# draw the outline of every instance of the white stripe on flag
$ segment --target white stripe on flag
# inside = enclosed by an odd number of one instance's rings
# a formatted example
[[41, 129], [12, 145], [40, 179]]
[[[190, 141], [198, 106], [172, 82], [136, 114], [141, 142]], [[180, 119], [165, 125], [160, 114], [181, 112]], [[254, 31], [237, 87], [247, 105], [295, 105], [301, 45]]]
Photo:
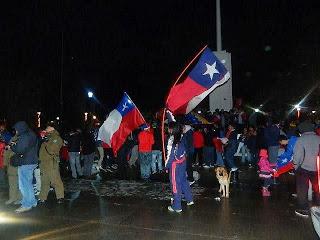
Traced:
[[108, 117], [100, 128], [99, 131], [98, 136], [98, 140], [101, 140], [111, 146], [111, 139], [114, 133], [118, 130], [122, 120], [122, 116], [115, 108], [109, 115]]
[[224, 77], [224, 78], [219, 81], [216, 83], [209, 89], [199, 95], [196, 96], [192, 98], [189, 102], [187, 106], [186, 113], [184, 114], [187, 114], [193, 110], [202, 100], [216, 88], [221, 85], [228, 81], [229, 77], [230, 79], [230, 74], [231, 73], [227, 72]]

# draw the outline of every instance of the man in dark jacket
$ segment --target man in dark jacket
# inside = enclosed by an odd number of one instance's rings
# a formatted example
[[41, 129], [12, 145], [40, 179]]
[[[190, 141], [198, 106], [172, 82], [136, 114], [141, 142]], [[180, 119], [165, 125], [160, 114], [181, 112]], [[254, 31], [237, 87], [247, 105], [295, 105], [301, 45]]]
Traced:
[[15, 210], [18, 213], [20, 213], [28, 211], [37, 206], [37, 202], [34, 193], [32, 181], [33, 181], [33, 172], [37, 165], [38, 161], [37, 153], [38, 147], [37, 148], [38, 143], [37, 138], [35, 134], [28, 126], [25, 121], [19, 121], [14, 126], [18, 138], [16, 142], [12, 143], [11, 148], [14, 153], [19, 157], [18, 177], [19, 179], [19, 188], [22, 195], [21, 207]]
[[96, 147], [93, 132], [89, 127], [86, 127], [86, 128], [83, 135], [82, 142], [82, 151], [84, 163], [83, 171], [83, 175], [86, 177], [90, 177], [91, 175], [92, 167], [94, 160], [94, 158]]
[[80, 155], [81, 135], [81, 130], [79, 129], [75, 131], [72, 131], [69, 135], [67, 140], [68, 142], [69, 159], [71, 171], [72, 171], [72, 176], [75, 180], [79, 175], [81, 178], [82, 174], [82, 170], [80, 162]]

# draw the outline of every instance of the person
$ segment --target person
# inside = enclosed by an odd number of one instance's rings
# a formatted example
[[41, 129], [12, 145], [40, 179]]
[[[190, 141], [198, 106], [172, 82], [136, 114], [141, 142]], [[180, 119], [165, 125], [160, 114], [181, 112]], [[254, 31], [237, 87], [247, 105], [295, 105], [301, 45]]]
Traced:
[[38, 149], [38, 143], [36, 134], [28, 127], [27, 123], [23, 121], [20, 121], [15, 124], [13, 128], [15, 129], [17, 137], [17, 141], [12, 143], [10, 147], [14, 153], [18, 156], [19, 161], [18, 172], [19, 185], [19, 189], [22, 195], [21, 207], [15, 210], [18, 213], [26, 212], [37, 206], [37, 202], [35, 196], [33, 186], [33, 173], [36, 167], [37, 167], [38, 159], [37, 153]]
[[189, 182], [190, 186], [195, 183], [195, 180], [193, 176], [193, 169], [192, 167], [194, 150], [193, 143], [193, 130], [191, 126], [189, 125], [184, 125], [183, 131], [185, 143], [186, 151], [186, 163], [187, 179]]
[[259, 169], [259, 179], [260, 177], [263, 181], [262, 189], [261, 192], [263, 197], [267, 197], [271, 196], [271, 194], [269, 190], [269, 188], [273, 181], [272, 178], [273, 174], [273, 170], [270, 165], [270, 163], [268, 159], [268, 153], [266, 149], [261, 149], [259, 155], [260, 158], [258, 163]]
[[214, 167], [214, 163], [216, 162], [216, 156], [215, 149], [212, 142], [213, 140], [213, 129], [209, 126], [208, 126], [204, 128], [204, 139], [203, 156], [204, 160], [205, 164], [204, 163], [204, 168], [210, 168]]
[[83, 134], [81, 143], [82, 149], [83, 158], [84, 162], [83, 170], [83, 174], [86, 178], [90, 178], [92, 170], [92, 166], [94, 161], [94, 157], [96, 148], [96, 144], [94, 138], [93, 131], [88, 127], [90, 126], [86, 126], [86, 127]]
[[187, 205], [190, 206], [194, 204], [190, 186], [186, 176], [186, 153], [185, 140], [183, 137], [183, 130], [181, 125], [177, 123], [173, 123], [169, 130], [170, 134], [174, 137], [170, 139], [173, 141], [168, 141], [168, 145], [167, 147], [169, 154], [168, 159], [166, 162], [166, 168], [169, 169], [169, 175], [173, 197], [173, 202], [168, 208], [169, 211], [178, 213], [182, 212], [181, 201], [183, 194], [187, 202]]
[[277, 124], [279, 122], [274, 119], [273, 119], [271, 124], [270, 122], [266, 128], [265, 127], [264, 134], [265, 139], [268, 149], [268, 151], [269, 161], [272, 167], [275, 167], [277, 162], [279, 147], [279, 142], [278, 142], [280, 135], [280, 130]]
[[161, 141], [161, 133], [160, 129], [157, 125], [157, 123], [153, 123], [152, 126], [153, 133], [154, 135], [154, 143], [152, 146], [152, 164], [151, 162], [152, 173], [154, 174], [157, 172], [161, 172], [163, 168], [162, 153], [161, 148], [162, 150]]
[[69, 158], [70, 167], [72, 172], [72, 177], [75, 179], [79, 177], [82, 177], [83, 174], [82, 169], [80, 162], [80, 156], [81, 136], [81, 131], [82, 130], [78, 129], [75, 131], [70, 132], [67, 140], [68, 144]]
[[235, 164], [234, 159], [234, 154], [236, 153], [237, 149], [238, 142], [237, 137], [237, 132], [236, 134], [234, 123], [230, 123], [228, 126], [228, 130], [226, 134], [226, 138], [228, 139], [227, 145], [225, 147], [225, 159], [228, 166], [231, 170], [232, 171], [237, 171], [238, 169]]
[[55, 128], [54, 124], [49, 123], [45, 130], [47, 138], [47, 140], [41, 144], [39, 155], [41, 178], [41, 188], [39, 196], [39, 202], [44, 203], [47, 199], [48, 193], [51, 185], [54, 189], [56, 194], [57, 202], [59, 204], [63, 203], [64, 195], [64, 186], [62, 180], [61, 180], [59, 164], [60, 160], [59, 153], [60, 155], [60, 150], [63, 145], [63, 141], [58, 132]]
[[9, 142], [12, 136], [6, 129], [6, 124], [4, 121], [0, 121], [0, 184], [5, 182], [5, 175], [4, 158], [4, 154], [6, 146]]
[[148, 125], [139, 133], [138, 138], [138, 146], [139, 156], [141, 175], [141, 179], [145, 180], [149, 179], [151, 172], [152, 151], [152, 146], [154, 143], [154, 137], [151, 131], [150, 130], [150, 126]]
[[215, 165], [218, 166], [224, 167], [225, 166], [223, 158], [223, 154], [224, 150], [222, 140], [221, 142], [221, 138], [218, 137], [218, 132], [216, 132], [213, 137], [213, 139], [212, 141], [215, 149], [216, 157], [216, 161]]
[[293, 162], [295, 170], [296, 179], [297, 197], [297, 208], [295, 211], [296, 215], [304, 217], [309, 217], [309, 210], [307, 197], [308, 193], [309, 181], [311, 182], [314, 194], [316, 206], [320, 204], [320, 199], [318, 182], [317, 167], [317, 158], [319, 155], [320, 141], [320, 137], [315, 134], [314, 129], [314, 125], [308, 120], [306, 120], [297, 127], [302, 135], [298, 138], [294, 147], [293, 154]]
[[12, 137], [12, 138], [6, 147], [4, 153], [3, 157], [4, 159], [4, 166], [6, 167], [8, 180], [9, 188], [9, 198], [5, 203], [6, 205], [13, 204], [17, 205], [20, 204], [22, 197], [19, 189], [18, 182], [18, 167], [15, 167], [10, 164], [10, 159], [14, 154], [14, 152], [8, 146], [12, 143], [17, 141], [17, 137], [16, 135]]
[[201, 128], [197, 128], [193, 133], [193, 140], [194, 148], [193, 163], [196, 164], [197, 157], [198, 159], [198, 163], [199, 167], [202, 167], [203, 165], [203, 153], [204, 141], [204, 137], [200, 129]]

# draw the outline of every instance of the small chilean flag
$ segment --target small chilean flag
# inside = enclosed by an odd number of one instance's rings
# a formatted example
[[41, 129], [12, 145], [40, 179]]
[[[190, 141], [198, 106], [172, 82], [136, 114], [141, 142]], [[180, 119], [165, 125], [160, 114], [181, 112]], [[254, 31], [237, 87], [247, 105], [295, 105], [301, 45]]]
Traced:
[[111, 112], [99, 130], [98, 136], [98, 140], [100, 140], [107, 144], [112, 148], [115, 155], [125, 141], [129, 134], [140, 126], [146, 123], [142, 115], [128, 95], [125, 92], [121, 101], [117, 107]]
[[203, 99], [217, 87], [223, 84], [230, 78], [230, 74], [225, 67], [209, 48], [206, 48], [202, 54], [197, 64], [196, 65], [187, 77], [182, 83], [178, 84], [171, 89], [168, 98], [167, 104], [167, 108], [175, 114], [186, 114], [193, 110]]

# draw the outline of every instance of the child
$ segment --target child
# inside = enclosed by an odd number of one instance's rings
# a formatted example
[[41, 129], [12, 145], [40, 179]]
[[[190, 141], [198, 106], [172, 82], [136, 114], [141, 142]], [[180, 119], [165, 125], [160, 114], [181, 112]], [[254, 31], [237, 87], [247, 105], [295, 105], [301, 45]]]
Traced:
[[259, 155], [260, 158], [258, 164], [260, 170], [259, 177], [264, 180], [262, 188], [262, 195], [263, 197], [267, 197], [271, 196], [270, 192], [268, 189], [272, 182], [273, 170], [270, 165], [270, 163], [268, 160], [268, 154], [266, 149], [261, 149]]

